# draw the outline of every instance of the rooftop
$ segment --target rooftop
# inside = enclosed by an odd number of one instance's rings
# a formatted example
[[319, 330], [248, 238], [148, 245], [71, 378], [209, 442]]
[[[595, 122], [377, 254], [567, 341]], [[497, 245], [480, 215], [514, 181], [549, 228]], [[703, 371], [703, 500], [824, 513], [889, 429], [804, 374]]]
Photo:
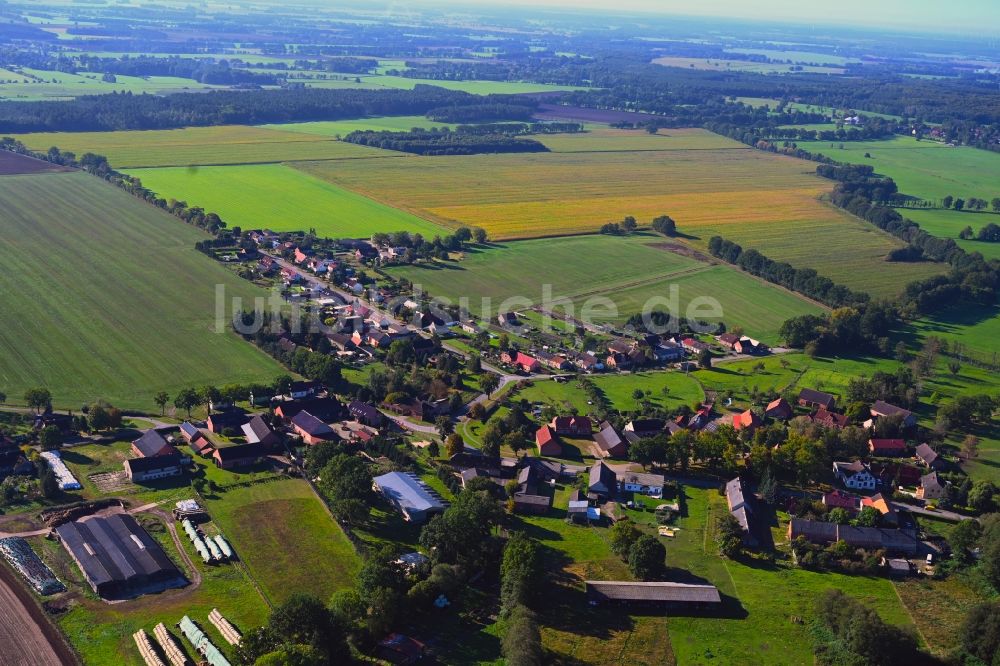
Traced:
[[670, 582], [594, 581], [586, 581], [588, 595], [599, 600], [622, 601], [684, 602], [689, 603], [721, 603], [721, 598], [717, 588], [712, 585], [689, 584]]
[[401, 507], [409, 511], [423, 511], [446, 508], [444, 502], [421, 481], [412, 474], [397, 472], [391, 472], [374, 478], [374, 482], [382, 493]]

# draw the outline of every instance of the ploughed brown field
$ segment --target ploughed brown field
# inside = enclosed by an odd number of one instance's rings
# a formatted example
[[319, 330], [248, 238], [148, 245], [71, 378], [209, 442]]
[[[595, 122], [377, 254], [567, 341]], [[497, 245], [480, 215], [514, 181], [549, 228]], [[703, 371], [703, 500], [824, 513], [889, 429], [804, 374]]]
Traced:
[[71, 171], [72, 169], [27, 156], [21, 155], [7, 151], [0, 151], [0, 176], [7, 175], [16, 175], [42, 173], [54, 173]]

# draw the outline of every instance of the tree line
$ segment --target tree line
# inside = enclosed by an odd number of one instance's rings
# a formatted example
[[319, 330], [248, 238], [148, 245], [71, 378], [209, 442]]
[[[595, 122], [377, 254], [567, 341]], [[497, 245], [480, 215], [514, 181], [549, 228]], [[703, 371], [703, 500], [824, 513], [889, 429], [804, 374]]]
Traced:
[[415, 128], [407, 132], [379, 131], [354, 131], [344, 137], [344, 141], [366, 146], [421, 155], [470, 155], [484, 153], [509, 153], [548, 152], [548, 148], [537, 140], [518, 138], [499, 133], [483, 135], [466, 132], [452, 131], [445, 127], [427, 130]]

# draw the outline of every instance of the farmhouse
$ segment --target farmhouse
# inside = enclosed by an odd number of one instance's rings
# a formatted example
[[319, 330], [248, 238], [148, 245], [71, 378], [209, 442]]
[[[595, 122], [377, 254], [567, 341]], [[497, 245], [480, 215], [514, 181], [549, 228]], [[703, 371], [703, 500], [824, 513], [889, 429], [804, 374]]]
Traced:
[[709, 345], [690, 337], [685, 337], [680, 341], [683, 348], [693, 353], [699, 353], [710, 349]]
[[824, 494], [822, 500], [823, 504], [831, 509], [836, 508], [841, 508], [846, 510], [851, 513], [857, 513], [861, 507], [861, 498], [855, 495], [843, 492], [835, 489], [831, 492]]
[[551, 503], [551, 498], [546, 495], [539, 494], [537, 490], [539, 475], [535, 467], [527, 466], [520, 471], [517, 478], [518, 484], [517, 489], [513, 497], [515, 511], [539, 515], [547, 513]]
[[445, 510], [446, 505], [435, 492], [417, 477], [411, 473], [391, 472], [374, 478], [373, 482], [375, 489], [383, 495], [403, 516], [405, 520], [418, 524], [423, 523], [435, 514], [441, 513]]
[[867, 465], [859, 461], [851, 462], [833, 462], [833, 472], [840, 482], [847, 488], [857, 490], [874, 490], [878, 481]]
[[185, 420], [179, 427], [180, 433], [187, 443], [191, 444], [200, 439], [204, 439], [204, 436], [200, 429], [189, 422]]
[[617, 483], [617, 478], [615, 472], [602, 461], [598, 461], [593, 464], [589, 470], [588, 485], [588, 492], [598, 498], [607, 499], [611, 497], [615, 494]]
[[294, 381], [289, 386], [288, 396], [292, 399], [300, 399], [315, 395], [318, 392], [323, 388], [322, 383], [315, 381]]
[[881, 463], [873, 462], [870, 467], [873, 474], [879, 483], [886, 485], [899, 485], [912, 486], [918, 484], [922, 473], [920, 469], [910, 465], [895, 463]]
[[895, 524], [899, 518], [897, 512], [885, 497], [880, 493], [871, 496], [862, 498], [862, 508], [871, 507], [878, 511], [882, 516], [882, 520], [889, 524]]
[[206, 421], [206, 425], [209, 431], [213, 433], [221, 433], [227, 429], [240, 430], [242, 426], [249, 421], [249, 416], [244, 412], [240, 410], [228, 410], [215, 413], [209, 415]]
[[809, 418], [815, 424], [832, 429], [842, 429], [849, 425], [849, 420], [847, 416], [833, 412], [821, 407], [814, 412]]
[[721, 335], [717, 337], [718, 342], [723, 346], [729, 349], [733, 349], [736, 344], [741, 338], [735, 334], [731, 333], [726, 333]]
[[792, 518], [789, 523], [787, 535], [791, 542], [800, 537], [810, 542], [828, 544], [843, 540], [852, 547], [873, 550], [883, 549], [888, 552], [911, 555], [916, 555], [919, 544], [915, 530], [909, 529], [905, 530], [885, 528], [877, 528], [855, 527], [833, 523], [796, 518]]
[[330, 441], [338, 439], [338, 437], [331, 427], [319, 419], [303, 409], [291, 419], [291, 425], [293, 430], [296, 434], [300, 435], [304, 443], [312, 446], [324, 441]]
[[936, 471], [931, 471], [930, 473], [921, 477], [920, 481], [920, 485], [917, 489], [916, 495], [917, 499], [925, 500], [939, 499], [945, 496], [946, 492], [946, 482], [944, 482]]
[[246, 441], [252, 444], [259, 444], [263, 447], [268, 448], [272, 448], [280, 442], [280, 438], [267, 424], [260, 415], [254, 415], [248, 423], [243, 425], [242, 428]]
[[501, 356], [501, 360], [506, 363], [513, 366], [522, 371], [528, 373], [534, 373], [540, 371], [540, 363], [537, 359], [522, 352], [518, 351], [513, 355], [505, 351]]
[[181, 475], [183, 471], [181, 464], [181, 456], [176, 451], [167, 455], [161, 455], [145, 458], [136, 458], [124, 461], [123, 465], [127, 478], [134, 483], [138, 483]]
[[672, 341], [664, 341], [656, 346], [653, 350], [654, 355], [657, 361], [661, 363], [667, 363], [681, 361], [688, 355], [682, 345]]
[[740, 525], [744, 543], [751, 547], [757, 545], [758, 541], [754, 532], [753, 497], [744, 487], [741, 479], [737, 477], [726, 484], [726, 498], [730, 512], [736, 519]]
[[587, 416], [561, 416], [555, 417], [549, 425], [556, 434], [561, 436], [578, 437], [589, 437], [592, 433], [592, 422]]
[[383, 427], [385, 422], [385, 416], [374, 406], [368, 403], [357, 401], [352, 401], [348, 406], [348, 410], [353, 417], [359, 422], [370, 427], [379, 428]]
[[107, 517], [90, 517], [61, 525], [54, 530], [63, 545], [79, 567], [94, 592], [105, 598], [124, 598], [184, 586], [187, 582], [160, 546], [129, 514], [114, 514]]
[[633, 443], [640, 439], [654, 437], [663, 433], [666, 427], [665, 421], [658, 419], [648, 418], [650, 419], [636, 419], [626, 424], [624, 428], [623, 434], [628, 442]]
[[250, 466], [254, 465], [265, 456], [265, 452], [259, 444], [249, 444], [245, 444], [219, 448], [214, 450], [213, 457], [216, 466], [223, 469], [233, 469]]
[[619, 492], [623, 491], [637, 493], [657, 498], [662, 496], [663, 489], [665, 482], [665, 477], [659, 474], [632, 472], [616, 472], [616, 478]]
[[737, 431], [746, 431], [751, 434], [764, 423], [757, 414], [749, 409], [739, 414], [734, 414], [732, 418], [733, 428]]
[[870, 414], [873, 420], [881, 417], [899, 415], [902, 419], [902, 425], [907, 428], [916, 426], [917, 421], [916, 416], [910, 411], [900, 407], [893, 405], [881, 400], [878, 400], [870, 406]]
[[793, 410], [790, 404], [783, 398], [779, 398], [769, 402], [764, 411], [766, 417], [778, 420], [786, 420], [792, 417]]
[[305, 411], [322, 420], [328, 422], [336, 420], [342, 415], [343, 409], [341, 403], [333, 397], [324, 397], [322, 398], [314, 398], [300, 399], [281, 402], [275, 407], [275, 415], [285, 420], [290, 420], [301, 411]]
[[539, 455], [544, 456], [559, 456], [562, 452], [561, 446], [553, 429], [549, 425], [544, 425], [536, 431], [535, 439], [538, 447]]
[[627, 453], [627, 444], [617, 433], [611, 424], [605, 421], [600, 424], [598, 432], [593, 435], [594, 444], [593, 446], [595, 457], [604, 458], [624, 457]]
[[176, 454], [176, 449], [166, 441], [167, 440], [154, 429], [150, 429], [139, 438], [132, 442], [131, 450], [136, 457], [147, 457], [166, 456]]
[[571, 368], [571, 364], [566, 357], [542, 351], [538, 351], [535, 355], [541, 364], [553, 370], [561, 370]]
[[650, 605], [672, 607], [703, 607], [721, 603], [721, 597], [716, 587], [711, 585], [677, 583], [673, 582], [592, 581], [591, 581], [585, 581], [587, 599], [594, 604], [606, 603]]
[[802, 406], [816, 409], [821, 408], [832, 411], [835, 406], [835, 397], [830, 394], [807, 388], [803, 388], [800, 392], [798, 398], [798, 404]]
[[937, 469], [941, 467], [942, 461], [938, 453], [931, 448], [928, 444], [922, 443], [916, 447], [915, 454], [923, 466], [929, 469]]
[[904, 439], [876, 439], [872, 438], [868, 443], [870, 454], [876, 457], [897, 457], [905, 455], [907, 448]]
[[740, 354], [752, 355], [763, 354], [767, 352], [768, 350], [767, 346], [760, 342], [749, 337], [743, 336], [733, 345], [733, 350]]

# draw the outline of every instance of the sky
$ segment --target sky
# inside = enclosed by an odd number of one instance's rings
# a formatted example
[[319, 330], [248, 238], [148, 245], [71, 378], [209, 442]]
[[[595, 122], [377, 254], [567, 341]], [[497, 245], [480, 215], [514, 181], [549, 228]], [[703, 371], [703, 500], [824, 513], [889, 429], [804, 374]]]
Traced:
[[864, 25], [894, 29], [915, 29], [951, 32], [966, 30], [975, 35], [1000, 34], [1000, 0], [840, 0], [472, 0], [471, 4], [511, 5], [564, 7], [568, 10], [583, 8], [610, 11], [633, 11], [680, 15], [705, 16], [796, 23], [828, 23]]

